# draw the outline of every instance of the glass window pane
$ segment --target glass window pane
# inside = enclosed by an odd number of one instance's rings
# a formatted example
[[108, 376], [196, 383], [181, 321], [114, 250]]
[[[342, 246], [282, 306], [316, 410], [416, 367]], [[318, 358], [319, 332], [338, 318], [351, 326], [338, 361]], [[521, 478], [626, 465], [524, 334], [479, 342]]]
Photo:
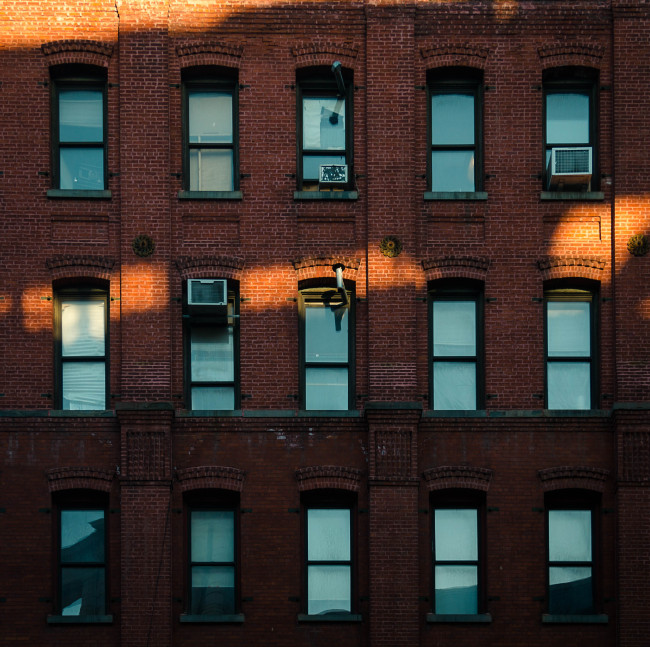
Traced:
[[476, 355], [476, 301], [433, 301], [433, 353], [435, 357], [446, 356], [457, 356], [470, 357]]
[[62, 409], [67, 410], [104, 410], [106, 406], [106, 368], [104, 362], [65, 362], [62, 366]]
[[476, 364], [472, 362], [433, 362], [433, 404], [435, 410], [475, 410], [477, 386], [476, 381]]
[[60, 148], [60, 190], [104, 190], [104, 152], [102, 148]]
[[547, 144], [589, 144], [589, 93], [553, 93], [546, 96], [546, 130]]
[[547, 409], [574, 409], [578, 410], [591, 408], [590, 369], [590, 364], [583, 362], [547, 362]]
[[336, 611], [351, 612], [351, 570], [349, 566], [308, 566], [308, 614], [312, 615]]
[[431, 111], [432, 145], [473, 145], [475, 140], [474, 93], [461, 93], [449, 94], [432, 94], [431, 101]]
[[305, 310], [305, 362], [321, 362], [325, 363], [332, 362], [348, 362], [348, 330], [349, 310], [343, 307], [315, 306], [308, 305]]
[[190, 191], [234, 191], [233, 150], [203, 149], [190, 149]]
[[318, 180], [320, 176], [320, 165], [341, 165], [346, 164], [346, 159], [344, 155], [305, 155], [303, 158], [303, 179], [308, 180]]
[[440, 561], [469, 561], [478, 560], [478, 511], [474, 509], [435, 509], [435, 560]]
[[478, 583], [477, 566], [435, 566], [435, 613], [440, 614], [476, 614], [478, 610]]
[[234, 334], [232, 326], [196, 326], [191, 329], [191, 378], [192, 382], [201, 381], [220, 381], [229, 382], [234, 380], [234, 344], [233, 340]]
[[310, 410], [347, 410], [349, 406], [348, 367], [306, 367], [305, 372], [305, 409]]
[[226, 387], [198, 387], [194, 386], [191, 390], [191, 396], [192, 400], [191, 405], [191, 410], [218, 410], [223, 411], [235, 409], [235, 398], [234, 387], [230, 386]]
[[230, 510], [221, 511], [213, 510], [192, 510], [191, 515], [191, 562], [234, 562], [234, 512]]
[[66, 616], [93, 615], [100, 615], [105, 613], [105, 572], [103, 567], [87, 567], [77, 568], [63, 567], [61, 571], [61, 615]]
[[549, 572], [549, 613], [554, 614], [588, 614], [593, 613], [593, 592], [592, 571], [591, 567], [550, 567]]
[[235, 614], [235, 577], [234, 566], [194, 566], [191, 570], [191, 614], [226, 615]]
[[69, 90], [61, 89], [59, 93], [59, 142], [103, 142], [103, 94], [101, 90]]
[[62, 510], [60, 518], [61, 528], [61, 563], [98, 562], [103, 562], [105, 537], [104, 528], [104, 510]]
[[63, 301], [61, 307], [61, 319], [62, 357], [76, 357], [103, 356], [105, 352], [105, 303], [101, 301]]
[[559, 561], [584, 562], [592, 560], [591, 532], [592, 527], [590, 510], [549, 510], [548, 515], [549, 549], [549, 560], [554, 562]]
[[549, 357], [589, 357], [591, 353], [590, 326], [590, 302], [583, 302], [548, 301], [547, 306], [547, 341]]
[[350, 509], [319, 509], [309, 508], [307, 512], [308, 541], [307, 550], [309, 561], [329, 561], [333, 560], [344, 561], [350, 561], [350, 520], [351, 514]]
[[188, 94], [189, 98], [189, 143], [233, 143], [233, 135], [232, 93], [228, 92], [204, 91], [190, 90]]
[[345, 99], [334, 97], [303, 97], [303, 150], [345, 150]]
[[449, 192], [475, 192], [475, 184], [474, 151], [461, 150], [457, 151], [443, 151], [437, 150], [432, 152], [431, 164], [432, 186], [432, 191]]

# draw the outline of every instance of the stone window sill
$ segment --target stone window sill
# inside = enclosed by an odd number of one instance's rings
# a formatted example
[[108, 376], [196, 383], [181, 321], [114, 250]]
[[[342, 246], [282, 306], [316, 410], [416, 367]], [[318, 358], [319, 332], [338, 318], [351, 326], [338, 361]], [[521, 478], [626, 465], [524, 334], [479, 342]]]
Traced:
[[188, 191], [182, 190], [178, 192], [178, 199], [183, 200], [243, 200], [243, 195], [241, 191]]
[[82, 615], [74, 616], [50, 615], [47, 618], [47, 624], [113, 624], [113, 614], [107, 614], [105, 615]]
[[244, 623], [245, 619], [244, 614], [226, 614], [220, 615], [198, 614], [181, 614], [179, 619], [181, 623], [220, 623], [239, 624]]
[[481, 192], [424, 192], [424, 201], [485, 201], [489, 198], [487, 192]]
[[295, 191], [293, 195], [294, 200], [358, 200], [358, 191]]
[[600, 201], [604, 200], [604, 192], [574, 192], [552, 191], [542, 191], [540, 195], [540, 200], [545, 201]]
[[543, 614], [542, 619], [542, 623], [547, 624], [608, 624], [608, 616], [604, 614], [566, 615], [558, 614]]
[[362, 614], [357, 614], [345, 612], [331, 612], [327, 613], [314, 615], [302, 614], [298, 614], [298, 622], [362, 622]]
[[442, 614], [428, 613], [426, 619], [428, 623], [471, 623], [475, 624], [484, 623], [492, 623], [492, 617], [490, 613], [474, 614]]
[[113, 193], [109, 190], [72, 190], [50, 189], [47, 192], [47, 197], [50, 198], [77, 199], [110, 199]]

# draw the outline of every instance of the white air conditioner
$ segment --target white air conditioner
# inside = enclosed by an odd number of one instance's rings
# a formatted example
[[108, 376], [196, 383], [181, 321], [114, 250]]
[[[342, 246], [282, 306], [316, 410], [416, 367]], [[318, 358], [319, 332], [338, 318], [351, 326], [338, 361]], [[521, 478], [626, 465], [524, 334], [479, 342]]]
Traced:
[[319, 185], [342, 185], [348, 183], [348, 166], [344, 164], [331, 164], [329, 165], [320, 165], [319, 170]]
[[552, 149], [547, 171], [548, 189], [561, 189], [565, 188], [574, 189], [582, 188], [584, 190], [588, 189], [592, 176], [592, 147], [563, 147]]
[[189, 279], [188, 283], [187, 304], [193, 306], [227, 306], [227, 281], [220, 279]]

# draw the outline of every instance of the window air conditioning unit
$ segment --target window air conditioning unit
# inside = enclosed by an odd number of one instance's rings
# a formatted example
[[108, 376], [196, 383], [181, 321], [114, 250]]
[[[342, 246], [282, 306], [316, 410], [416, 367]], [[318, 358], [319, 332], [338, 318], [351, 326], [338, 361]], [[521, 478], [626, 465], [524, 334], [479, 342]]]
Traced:
[[187, 301], [189, 306], [227, 306], [227, 281], [220, 279], [188, 279], [188, 288]]
[[319, 186], [340, 186], [348, 183], [348, 165], [334, 164], [330, 165], [320, 165], [319, 170]]
[[587, 190], [590, 184], [592, 175], [592, 147], [565, 147], [552, 149], [547, 171], [548, 189], [561, 189], [567, 188], [579, 190]]

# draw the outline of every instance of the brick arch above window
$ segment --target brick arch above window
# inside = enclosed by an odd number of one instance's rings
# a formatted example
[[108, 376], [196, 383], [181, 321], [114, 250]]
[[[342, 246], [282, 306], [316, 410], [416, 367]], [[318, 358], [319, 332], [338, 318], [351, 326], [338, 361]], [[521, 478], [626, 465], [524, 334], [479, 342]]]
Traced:
[[541, 273], [544, 281], [562, 278], [581, 278], [590, 279], [598, 281], [602, 280], [607, 262], [605, 259], [597, 257], [587, 257], [553, 256], [537, 260], [537, 266]]
[[493, 472], [489, 469], [485, 468], [465, 466], [440, 466], [423, 471], [423, 474], [429, 491], [434, 491], [446, 489], [471, 489], [486, 492], [488, 491]]
[[205, 66], [210, 65], [234, 68], [239, 68], [244, 49], [242, 45], [218, 41], [186, 41], [180, 42], [176, 45], [176, 52], [180, 62], [181, 69], [198, 66]]
[[483, 257], [461, 256], [451, 255], [442, 257], [430, 258], [422, 260], [422, 266], [424, 270], [427, 281], [431, 281], [446, 278], [455, 278], [474, 279], [485, 281], [490, 262], [487, 258]]
[[245, 265], [244, 260], [238, 257], [221, 255], [223, 256], [202, 256], [182, 257], [176, 258], [176, 266], [180, 274], [182, 279], [197, 278], [208, 278], [216, 276], [229, 279], [240, 280]]
[[425, 46], [420, 48], [420, 54], [425, 63], [427, 70], [441, 67], [460, 66], [485, 70], [490, 50], [486, 47], [481, 47], [470, 43], [460, 44], [437, 43], [430, 46]]
[[291, 52], [295, 59], [295, 69], [316, 66], [330, 66], [335, 60], [339, 60], [344, 68], [354, 69], [356, 60], [359, 52], [359, 48], [353, 44], [347, 43], [337, 43], [327, 41], [317, 42], [300, 43], [295, 45], [291, 48]]
[[105, 492], [110, 492], [112, 482], [116, 474], [114, 471], [110, 471], [89, 467], [63, 467], [49, 470], [46, 473], [50, 493], [59, 491], [77, 489], [95, 490]]
[[296, 470], [296, 475], [299, 491], [305, 491], [321, 489], [338, 489], [359, 492], [363, 475], [362, 471], [354, 468], [342, 466], [323, 465], [306, 467]]
[[111, 257], [90, 255], [60, 255], [46, 259], [46, 265], [51, 272], [53, 281], [57, 281], [63, 279], [87, 279], [89, 278], [110, 281], [111, 273], [116, 261]]
[[603, 492], [610, 473], [608, 469], [580, 466], [558, 466], [537, 471], [544, 491], [549, 491], [571, 489], [576, 489], [591, 490], [599, 492]]
[[246, 473], [242, 470], [237, 468], [224, 466], [201, 466], [177, 470], [175, 474], [177, 479], [180, 483], [181, 492], [186, 492], [191, 490], [208, 489], [216, 489], [242, 492]]
[[574, 44], [562, 43], [557, 43], [538, 48], [538, 54], [541, 63], [542, 69], [570, 66], [576, 66], [592, 68], [599, 68], [603, 57], [605, 53], [605, 48], [597, 45], [573, 43]]
[[113, 46], [112, 44], [89, 40], [72, 40], [63, 40], [44, 43], [41, 47], [41, 51], [47, 58], [48, 65], [77, 64], [84, 64], [107, 68], [113, 53]]
[[295, 260], [292, 263], [297, 275], [299, 281], [314, 278], [334, 278], [332, 267], [341, 263], [344, 266], [343, 277], [350, 280], [356, 280], [361, 261], [351, 257], [337, 256], [333, 255], [328, 257], [307, 257]]

